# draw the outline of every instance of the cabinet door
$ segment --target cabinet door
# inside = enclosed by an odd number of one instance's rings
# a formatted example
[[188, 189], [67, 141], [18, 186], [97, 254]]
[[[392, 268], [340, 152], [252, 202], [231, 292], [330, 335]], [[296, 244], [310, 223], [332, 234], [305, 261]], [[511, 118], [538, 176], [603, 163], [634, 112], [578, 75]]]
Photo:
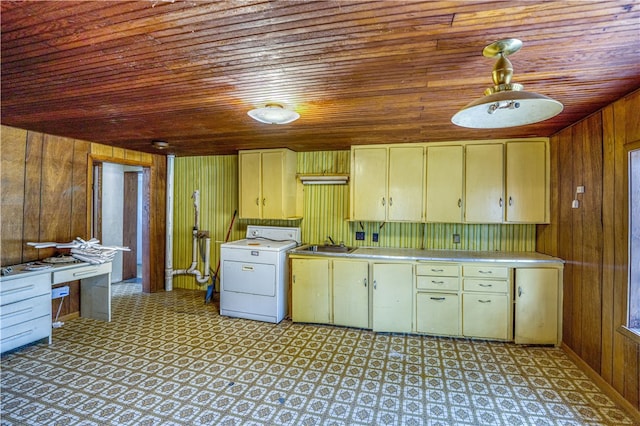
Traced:
[[418, 292], [416, 295], [416, 331], [430, 334], [455, 336], [460, 334], [459, 329], [459, 319], [460, 315], [459, 308], [459, 297], [457, 294], [439, 293], [430, 293]]
[[384, 332], [410, 332], [412, 328], [412, 309], [413, 273], [411, 264], [388, 264], [374, 263], [373, 268], [373, 330]]
[[462, 331], [464, 336], [492, 339], [500, 339], [505, 340], [510, 339], [508, 323], [509, 319], [508, 311], [510, 302], [507, 295], [480, 293], [475, 294], [469, 293], [463, 293], [463, 300], [462, 313], [463, 329]]
[[261, 154], [258, 152], [252, 152], [248, 153], [239, 153], [239, 169], [240, 173], [239, 186], [239, 217], [244, 218], [261, 218], [262, 195], [261, 190]]
[[516, 289], [515, 302], [515, 343], [522, 344], [559, 344], [558, 310], [559, 306], [558, 293], [558, 273], [557, 269], [529, 268], [518, 268], [515, 272]]
[[333, 260], [333, 323], [338, 325], [362, 328], [369, 328], [369, 299], [368, 276], [368, 261], [342, 260]]
[[389, 149], [388, 206], [388, 221], [409, 221], [418, 222], [422, 221], [423, 201], [424, 161], [423, 148], [420, 146], [416, 147], [390, 147]]
[[281, 219], [285, 216], [283, 210], [283, 184], [284, 180], [283, 171], [283, 153], [279, 151], [273, 152], [262, 152], [262, 218], [267, 219]]
[[427, 171], [426, 194], [426, 221], [431, 222], [457, 223], [462, 221], [463, 156], [463, 150], [462, 146], [427, 147]]
[[504, 219], [503, 211], [504, 199], [503, 191], [504, 173], [503, 155], [504, 149], [502, 144], [490, 144], [486, 145], [470, 145], [466, 147], [465, 166], [465, 191], [464, 195], [465, 213], [465, 222], [478, 223], [501, 223]]
[[291, 265], [292, 283], [292, 321], [297, 322], [320, 323], [327, 324], [330, 322], [329, 287], [329, 264], [327, 259], [292, 259]]
[[543, 223], [547, 220], [546, 216], [547, 204], [547, 196], [546, 143], [541, 141], [535, 142], [514, 142], [506, 144], [506, 222], [533, 223]]
[[387, 147], [379, 148], [357, 148], [353, 150], [352, 161], [352, 169], [351, 174], [352, 184], [351, 188], [352, 212], [351, 218], [356, 220], [377, 221], [386, 221], [386, 210], [388, 202], [387, 197]]

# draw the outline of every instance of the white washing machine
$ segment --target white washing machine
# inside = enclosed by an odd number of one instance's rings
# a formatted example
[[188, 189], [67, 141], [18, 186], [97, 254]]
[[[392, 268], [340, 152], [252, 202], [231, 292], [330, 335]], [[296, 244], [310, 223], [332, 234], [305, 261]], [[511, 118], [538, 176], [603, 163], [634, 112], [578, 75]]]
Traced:
[[221, 270], [220, 283], [220, 315], [243, 318], [275, 323], [279, 323], [287, 314], [288, 286], [288, 272], [287, 251], [301, 243], [300, 227], [287, 227], [253, 226], [249, 225], [244, 239], [221, 244], [220, 253]]

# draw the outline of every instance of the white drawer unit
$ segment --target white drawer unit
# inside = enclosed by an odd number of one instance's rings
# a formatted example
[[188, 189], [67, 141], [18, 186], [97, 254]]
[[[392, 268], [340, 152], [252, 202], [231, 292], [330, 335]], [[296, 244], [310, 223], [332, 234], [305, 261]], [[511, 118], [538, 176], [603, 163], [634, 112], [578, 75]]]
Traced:
[[32, 275], [10, 280], [3, 280], [0, 285], [0, 352], [4, 352], [41, 339], [47, 338], [51, 342], [51, 277], [49, 273], [40, 275]]
[[52, 284], [56, 284], [68, 282], [96, 276], [111, 273], [112, 269], [111, 263], [103, 263], [105, 264], [93, 265], [85, 265], [70, 269], [58, 271], [54, 271], [52, 274]]

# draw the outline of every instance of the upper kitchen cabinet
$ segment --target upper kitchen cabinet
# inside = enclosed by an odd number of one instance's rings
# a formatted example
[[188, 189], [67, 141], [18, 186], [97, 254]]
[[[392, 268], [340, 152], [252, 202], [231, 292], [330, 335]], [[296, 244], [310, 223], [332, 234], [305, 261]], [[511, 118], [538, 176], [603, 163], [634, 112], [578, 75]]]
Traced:
[[468, 223], [501, 223], [504, 219], [503, 207], [504, 203], [504, 144], [500, 143], [490, 144], [467, 145], [465, 156], [465, 179], [464, 220]]
[[524, 142], [516, 141], [506, 143], [506, 206], [505, 223], [548, 223], [550, 215], [549, 196], [549, 163], [547, 142], [542, 140]]
[[423, 220], [424, 147], [417, 145], [379, 146], [362, 146], [352, 147], [351, 156], [351, 220], [374, 221], [419, 222]]
[[271, 150], [251, 150], [239, 152], [239, 217], [257, 219], [290, 219], [299, 218], [297, 207], [296, 153], [287, 149], [275, 149]]
[[426, 222], [437, 222], [458, 223], [463, 221], [463, 176], [464, 160], [463, 145], [449, 145], [445, 146], [427, 146], [426, 213]]

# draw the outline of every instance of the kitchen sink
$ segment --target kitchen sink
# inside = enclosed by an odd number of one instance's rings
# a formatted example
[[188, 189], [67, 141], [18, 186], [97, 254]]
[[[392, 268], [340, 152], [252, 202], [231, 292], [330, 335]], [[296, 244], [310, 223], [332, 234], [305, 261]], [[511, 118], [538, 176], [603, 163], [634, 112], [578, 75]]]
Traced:
[[351, 247], [343, 245], [306, 245], [295, 250], [298, 251], [308, 252], [327, 253], [345, 253], [345, 254], [353, 252], [357, 247]]

